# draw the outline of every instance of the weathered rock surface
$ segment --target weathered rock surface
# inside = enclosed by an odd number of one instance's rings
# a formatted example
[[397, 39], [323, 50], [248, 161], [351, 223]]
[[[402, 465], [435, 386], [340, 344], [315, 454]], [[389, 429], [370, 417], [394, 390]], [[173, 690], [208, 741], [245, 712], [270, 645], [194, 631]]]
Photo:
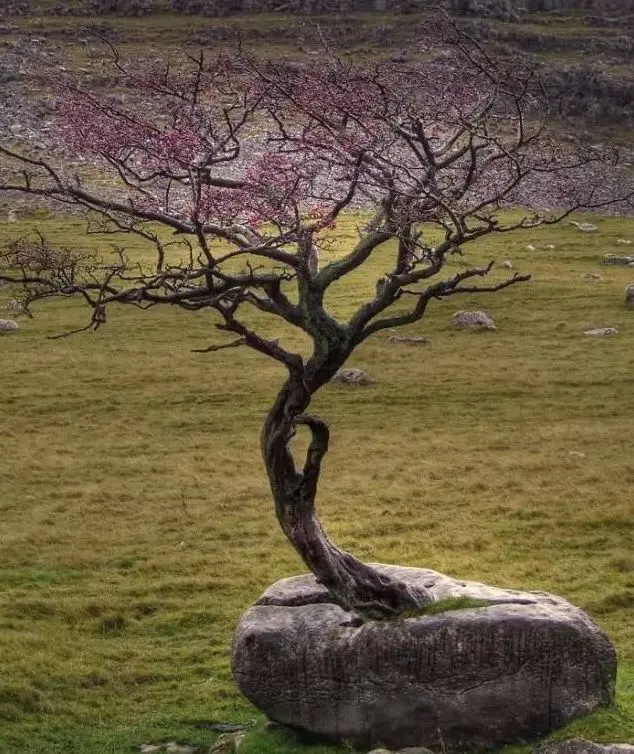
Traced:
[[485, 312], [479, 311], [461, 311], [455, 313], [452, 318], [452, 322], [455, 327], [463, 329], [482, 330], [497, 330], [493, 320]]
[[0, 332], [5, 332], [18, 331], [19, 327], [18, 323], [12, 320], [0, 319]]
[[613, 336], [618, 334], [618, 329], [611, 327], [607, 327], [605, 328], [600, 328], [592, 329], [584, 331], [584, 335], [599, 337], [608, 337]]
[[634, 309], [634, 283], [627, 285], [625, 289], [625, 304], [628, 309]]
[[583, 739], [570, 739], [560, 741], [550, 742], [540, 745], [533, 750], [535, 754], [634, 754], [634, 745], [626, 744], [599, 744]]
[[372, 384], [376, 381], [367, 373], [359, 368], [340, 368], [333, 376], [329, 382], [333, 383], [347, 384], [351, 385], [362, 386]]
[[428, 588], [437, 600], [460, 596], [487, 601], [489, 605], [391, 621], [365, 622], [330, 601], [328, 593], [310, 574], [276, 582], [242, 617], [233, 638], [233, 673], [244, 695], [271, 719], [294, 728], [367, 747], [444, 746], [449, 751], [481, 748], [515, 740], [533, 738], [613, 700], [616, 663], [613, 645], [584, 612], [562, 599], [548, 594], [505, 590], [472, 582], [459, 581], [430, 570], [379, 565], [379, 569], [405, 581]]
[[422, 336], [393, 335], [392, 335], [388, 338], [388, 342], [392, 344], [419, 345], [425, 345], [429, 344], [429, 338]]
[[634, 265], [634, 256], [622, 256], [611, 254], [606, 254], [602, 260], [602, 264], [610, 264], [627, 266]]

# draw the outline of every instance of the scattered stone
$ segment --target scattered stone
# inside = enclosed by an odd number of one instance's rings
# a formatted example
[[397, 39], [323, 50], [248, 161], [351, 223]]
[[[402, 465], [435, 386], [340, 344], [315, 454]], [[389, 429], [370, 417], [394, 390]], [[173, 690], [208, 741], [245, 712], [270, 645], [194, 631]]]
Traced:
[[585, 458], [585, 453], [578, 451], [569, 451], [568, 454], [570, 457], [579, 458]]
[[369, 374], [358, 368], [342, 368], [337, 371], [330, 380], [331, 383], [336, 383], [363, 386], [372, 384], [376, 381]]
[[556, 248], [554, 244], [548, 244], [543, 247], [547, 250], [553, 250]]
[[586, 281], [591, 281], [595, 282], [602, 281], [603, 279], [601, 275], [597, 273], [585, 273], [582, 278]]
[[533, 749], [533, 754], [634, 754], [634, 745], [628, 744], [598, 744], [594, 742], [583, 739], [569, 739], [567, 740], [549, 742], [539, 745]]
[[607, 337], [612, 336], [618, 334], [618, 329], [611, 327], [601, 328], [591, 329], [584, 332], [585, 335], [601, 337]]
[[430, 343], [429, 338], [422, 336], [391, 335], [388, 339], [389, 343], [397, 344], [418, 345], [426, 345]]
[[453, 315], [452, 319], [453, 327], [477, 330], [497, 330], [493, 321], [485, 312], [479, 311], [458, 311]]
[[5, 332], [16, 331], [20, 329], [18, 323], [13, 320], [0, 319], [0, 332]]
[[620, 238], [616, 241], [617, 246], [618, 245], [630, 245], [632, 244], [632, 240]]
[[529, 243], [526, 247], [527, 250], [532, 252], [536, 250], [536, 248], [534, 245], [530, 244]]
[[579, 231], [587, 233], [594, 232], [598, 230], [598, 226], [591, 223], [584, 222], [568, 221], [569, 224], [575, 226]]
[[634, 309], [634, 283], [630, 283], [625, 288], [625, 304], [628, 309]]
[[509, 260], [505, 260], [505, 261], [501, 263], [501, 267], [507, 269], [513, 269], [513, 263]]
[[202, 747], [194, 745], [182, 744], [176, 741], [169, 741], [157, 744], [142, 744], [138, 747], [141, 754], [207, 754], [207, 752], [213, 750], [206, 747]]
[[271, 586], [241, 618], [233, 640], [232, 662], [234, 678], [244, 695], [269, 718], [296, 729], [359, 746], [380, 745], [397, 750], [403, 747], [438, 746], [440, 729], [446, 752], [488, 748], [508, 742], [536, 738], [576, 717], [613, 702], [616, 670], [616, 652], [603, 632], [583, 611], [555, 595], [501, 589], [482, 584], [456, 580], [432, 570], [373, 564], [381, 573], [416, 587], [429, 588], [434, 600], [467, 597], [480, 606], [449, 607], [443, 612], [391, 621], [362, 621], [330, 600], [328, 592], [311, 574], [282, 580]]
[[602, 264], [606, 264], [619, 265], [627, 266], [634, 265], [634, 256], [620, 256], [612, 254], [605, 254], [602, 260]]

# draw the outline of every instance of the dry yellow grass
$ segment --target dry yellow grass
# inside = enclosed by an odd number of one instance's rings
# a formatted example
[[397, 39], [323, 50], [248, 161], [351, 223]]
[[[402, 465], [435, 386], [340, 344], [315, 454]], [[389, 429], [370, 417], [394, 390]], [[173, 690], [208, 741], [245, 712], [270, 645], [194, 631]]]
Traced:
[[[213, 734], [192, 726], [196, 720], [257, 720], [257, 714], [238, 694], [230, 676], [228, 653], [232, 629], [241, 611], [273, 580], [300, 571], [302, 566], [278, 530], [258, 448], [260, 423], [284, 374], [278, 366], [243, 348], [203, 355], [190, 352], [217, 338], [212, 314], [114, 309], [106, 328], [60, 341], [45, 338], [86, 321], [86, 312], [77, 301], [43, 303], [34, 321], [23, 320], [21, 332], [0, 337], [0, 422], [4, 446], [0, 489], [0, 752], [122, 753], [142, 741], [164, 739], [213, 740]], [[468, 251], [470, 258], [511, 258], [517, 270], [533, 272], [533, 282], [496, 294], [435, 303], [424, 320], [407, 331], [431, 338], [428, 347], [390, 346], [386, 334], [369, 340], [350, 361], [378, 379], [368, 388], [325, 387], [318, 396], [314, 408], [330, 421], [333, 438], [317, 502], [328, 530], [338, 543], [366, 559], [431, 567], [466, 578], [556, 592], [587, 608], [617, 644], [622, 667], [618, 710], [600, 713], [572, 729], [606, 740], [634, 740], [634, 547], [632, 424], [634, 413], [634, 314], [623, 307], [623, 286], [634, 279], [633, 270], [597, 264], [605, 252], [618, 252], [617, 237], [634, 237], [632, 220], [595, 218], [600, 232], [587, 236], [568, 226], [492, 239]], [[385, 267], [379, 254], [370, 267], [333, 291], [331, 306], [343, 317]], [[456, 309], [488, 310], [499, 327], [495, 334], [454, 331], [450, 319]], [[244, 752], [298, 752], [295, 741], [259, 729], [247, 736]], [[83, 244], [79, 221], [42, 219], [38, 226], [57, 242]], [[582, 335], [591, 326], [617, 326], [620, 335], [602, 340]], [[0, 243], [34, 223], [0, 226]], [[337, 230], [341, 245], [353, 231], [352, 219]], [[281, 329], [278, 334], [297, 347], [306, 346], [295, 334]], [[603, 274], [602, 282], [584, 282], [582, 275], [592, 270]]]

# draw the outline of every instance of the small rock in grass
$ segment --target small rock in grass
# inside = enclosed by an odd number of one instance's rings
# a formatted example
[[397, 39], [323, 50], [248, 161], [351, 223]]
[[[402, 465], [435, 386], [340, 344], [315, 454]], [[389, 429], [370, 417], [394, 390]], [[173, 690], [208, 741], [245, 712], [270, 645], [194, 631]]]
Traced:
[[602, 260], [602, 264], [609, 264], [627, 266], [634, 264], [634, 256], [620, 256], [612, 254], [605, 254]]
[[458, 311], [453, 315], [452, 320], [454, 327], [475, 330], [497, 330], [493, 321], [485, 312], [479, 311]]
[[618, 329], [611, 327], [601, 328], [591, 329], [583, 332], [585, 335], [601, 337], [607, 337], [612, 336], [618, 334]]
[[543, 247], [547, 250], [553, 250], [556, 248], [554, 244], [548, 244]]
[[4, 332], [17, 331], [19, 327], [18, 323], [13, 320], [8, 320], [0, 319], [0, 332]]
[[530, 244], [529, 243], [526, 247], [527, 250], [532, 252], [536, 250], [536, 248], [534, 245]]
[[632, 240], [628, 239], [619, 238], [616, 242], [617, 245], [630, 245], [632, 244]]
[[585, 453], [578, 451], [569, 451], [568, 454], [570, 457], [581, 458], [585, 458]]
[[376, 381], [369, 374], [358, 368], [341, 368], [333, 376], [330, 381], [331, 383], [350, 384], [348, 385], [363, 386], [372, 384]]
[[187, 745], [180, 744], [174, 741], [171, 741], [166, 743], [164, 747], [164, 751], [168, 754], [196, 754], [198, 747]]
[[591, 223], [583, 222], [569, 221], [569, 225], [570, 224], [576, 227], [579, 231], [588, 233], [590, 232], [594, 232], [598, 230], [598, 226]]
[[628, 744], [600, 744], [583, 739], [569, 739], [565, 740], [543, 743], [533, 748], [533, 754], [634, 754], [634, 745]]
[[585, 273], [582, 278], [586, 281], [592, 281], [596, 282], [601, 281], [603, 279], [601, 275], [597, 273]]
[[634, 283], [630, 283], [625, 288], [625, 304], [628, 309], [634, 309]]
[[501, 263], [501, 267], [507, 269], [513, 269], [513, 264], [510, 260], [506, 260]]
[[429, 338], [422, 336], [393, 335], [392, 335], [388, 339], [389, 343], [397, 344], [418, 345], [425, 345], [429, 343]]

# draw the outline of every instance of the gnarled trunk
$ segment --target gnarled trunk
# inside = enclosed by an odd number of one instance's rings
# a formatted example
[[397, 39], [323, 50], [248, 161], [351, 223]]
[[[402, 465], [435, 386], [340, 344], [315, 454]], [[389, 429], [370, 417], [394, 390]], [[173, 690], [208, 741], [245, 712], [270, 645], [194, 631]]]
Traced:
[[[310, 394], [304, 383], [290, 379], [281, 391], [266, 420], [262, 435], [262, 450], [275, 502], [277, 517], [282, 529], [307, 566], [321, 583], [330, 591], [333, 601], [368, 618], [381, 618], [397, 615], [405, 610], [419, 609], [432, 598], [426, 590], [413, 587], [379, 572], [336, 546], [328, 537], [316, 515], [315, 498], [321, 463], [328, 448], [329, 431], [326, 423], [317, 417], [302, 413], [310, 401]], [[289, 443], [299, 425], [307, 426], [312, 436], [302, 472], [297, 472]]]

